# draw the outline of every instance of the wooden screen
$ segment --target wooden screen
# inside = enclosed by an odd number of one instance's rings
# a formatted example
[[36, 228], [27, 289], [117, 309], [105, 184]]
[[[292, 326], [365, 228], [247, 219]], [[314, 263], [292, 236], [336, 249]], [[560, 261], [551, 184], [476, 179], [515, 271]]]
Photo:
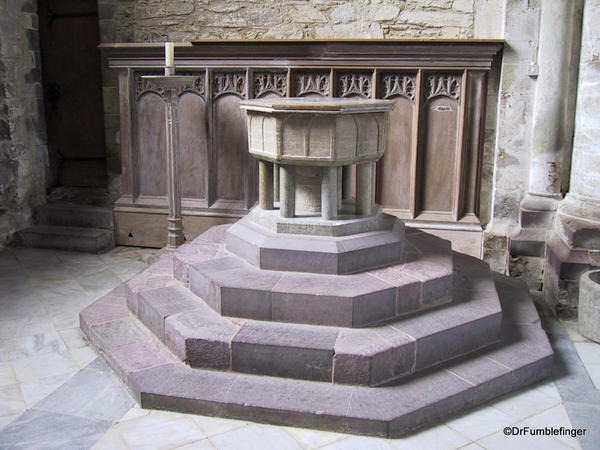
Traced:
[[[197, 75], [196, 82], [181, 90], [179, 106], [181, 154], [181, 188], [185, 216], [195, 217], [194, 234], [215, 223], [231, 221], [246, 213], [254, 204], [257, 196], [257, 163], [248, 154], [245, 116], [238, 106], [242, 99], [272, 96], [351, 97], [389, 99], [395, 102], [387, 131], [387, 151], [378, 164], [377, 199], [389, 212], [407, 220], [478, 226], [480, 171], [487, 74], [501, 45], [497, 43], [449, 43], [365, 42], [329, 43], [318, 42], [280, 43], [203, 42], [176, 50], [178, 74]], [[123, 194], [115, 209], [120, 244], [141, 242], [124, 235], [128, 228], [127, 214], [166, 214], [166, 176], [164, 156], [164, 112], [163, 93], [141, 77], [161, 72], [160, 46], [107, 46], [111, 66], [120, 69], [121, 119], [123, 174]], [[159, 231], [143, 232], [157, 238], [141, 238], [142, 245], [149, 245], [150, 240], [162, 239]], [[166, 227], [166, 223], [155, 222], [154, 227]]]

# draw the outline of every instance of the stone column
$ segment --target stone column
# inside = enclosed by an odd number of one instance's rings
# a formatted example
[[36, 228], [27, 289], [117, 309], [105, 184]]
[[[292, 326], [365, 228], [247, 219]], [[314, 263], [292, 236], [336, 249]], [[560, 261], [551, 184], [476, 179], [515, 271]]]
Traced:
[[177, 110], [178, 98], [177, 91], [173, 88], [167, 90], [165, 94], [168, 98], [166, 100], [166, 134], [167, 172], [167, 183], [168, 205], [169, 212], [168, 221], [167, 249], [174, 249], [183, 244], [185, 240], [183, 230], [181, 210], [181, 201], [179, 177], [180, 173], [179, 169], [178, 128]]
[[532, 146], [528, 192], [521, 205], [522, 209], [537, 211], [552, 211], [556, 209], [557, 200], [561, 198], [561, 180], [563, 169], [563, 160], [570, 151], [571, 141], [568, 131], [573, 125], [573, 111], [568, 98], [573, 94], [570, 83], [573, 44], [577, 42], [575, 30], [580, 16], [580, 0], [543, 0], [541, 7], [538, 60], [539, 74], [537, 78], [533, 116]]
[[321, 215], [323, 219], [328, 220], [332, 219], [337, 216], [338, 204], [338, 167], [331, 166], [329, 167], [323, 167], [323, 172], [321, 186]]
[[[600, 250], [600, 121], [599, 117], [600, 105], [600, 96], [598, 76], [598, 47], [600, 43], [600, 30], [597, 25], [600, 21], [600, 0], [586, 0], [582, 28], [582, 38], [577, 99], [576, 121], [570, 179], [570, 191], [560, 204], [558, 212], [557, 230], [565, 242], [572, 247], [591, 250]], [[594, 266], [600, 265], [600, 258], [596, 257]]]
[[342, 166], [342, 200], [349, 200], [352, 195], [352, 185], [353, 181], [352, 172], [352, 165]]
[[262, 210], [271, 210], [274, 208], [273, 201], [273, 164], [267, 161], [259, 160], [259, 205]]
[[291, 218], [295, 216], [295, 166], [291, 165], [280, 165], [280, 215], [285, 218]]
[[357, 164], [356, 167], [356, 213], [361, 216], [368, 216], [372, 214], [373, 204], [373, 199], [374, 195], [372, 178], [373, 174], [374, 163], [370, 162], [369, 163]]

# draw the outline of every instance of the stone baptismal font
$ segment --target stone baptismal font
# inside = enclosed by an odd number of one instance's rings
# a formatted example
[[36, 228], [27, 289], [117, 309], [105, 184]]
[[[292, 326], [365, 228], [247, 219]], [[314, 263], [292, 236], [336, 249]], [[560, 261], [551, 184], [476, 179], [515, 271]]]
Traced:
[[236, 224], [216, 226], [161, 259], [80, 313], [83, 332], [144, 407], [354, 433], [392, 437], [438, 421], [549, 376], [553, 354], [525, 284], [491, 272], [486, 262], [452, 251], [449, 242], [404, 225], [375, 204], [375, 164], [385, 151], [387, 114], [393, 102], [382, 100], [282, 98], [242, 101], [247, 114], [249, 152], [259, 160], [259, 205]]

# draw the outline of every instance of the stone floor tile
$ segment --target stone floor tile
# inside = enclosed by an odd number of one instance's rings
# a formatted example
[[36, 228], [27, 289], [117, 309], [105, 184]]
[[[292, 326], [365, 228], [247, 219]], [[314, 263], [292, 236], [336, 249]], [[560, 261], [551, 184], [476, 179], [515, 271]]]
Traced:
[[81, 348], [89, 346], [83, 335], [79, 327], [76, 328], [65, 329], [58, 331], [58, 332], [68, 349], [72, 350]]
[[448, 426], [474, 442], [484, 437], [502, 429], [507, 426], [517, 422], [517, 419], [501, 411], [490, 406], [483, 406], [445, 422]]
[[36, 405], [36, 409], [52, 412], [71, 415], [93, 419], [115, 421], [122, 417], [133, 405], [134, 401], [121, 383], [110, 373], [83, 369], [50, 395]]
[[79, 310], [83, 309], [94, 301], [96, 297], [92, 293], [82, 290], [79, 292], [75, 292], [71, 294], [63, 295], [49, 295], [42, 298], [42, 303], [48, 315], [58, 314], [66, 311]]
[[117, 430], [113, 428], [111, 428], [93, 445], [92, 450], [129, 450], [129, 447], [125, 444]]
[[241, 442], [244, 442], [244, 450], [299, 450], [303, 447], [288, 433], [277, 427], [265, 425], [252, 424], [248, 426], [210, 437], [210, 440], [218, 450], [238, 450]]
[[18, 384], [13, 384], [0, 387], [0, 417], [12, 416], [23, 413], [27, 407], [24, 401], [20, 390]]
[[521, 390], [494, 400], [491, 406], [517, 419], [521, 420], [549, 409], [561, 403], [560, 399], [547, 395], [543, 392], [535, 389], [526, 388]]
[[77, 282], [81, 285], [84, 290], [97, 292], [100, 291], [110, 290], [118, 285], [122, 283], [122, 280], [109, 268], [107, 267], [91, 274], [82, 276], [77, 278]]
[[44, 316], [44, 317], [35, 316], [23, 319], [9, 320], [0, 320], [0, 341], [4, 341], [6, 340], [24, 336], [49, 332], [55, 330], [54, 324], [48, 317]]
[[592, 381], [597, 389], [600, 390], [600, 344], [592, 342], [575, 342], [574, 345], [580, 358], [584, 365]]
[[12, 365], [7, 362], [2, 362], [0, 365], [0, 387], [17, 383], [16, 378], [12, 369]]
[[153, 410], [145, 409], [140, 407], [136, 404], [134, 404], [134, 406], [127, 412], [123, 415], [119, 421], [120, 422], [124, 422], [128, 420], [136, 419], [136, 418], [145, 416], [151, 413], [152, 411]]
[[119, 423], [115, 427], [118, 431], [126, 445], [133, 450], [155, 450], [172, 448], [191, 443], [205, 438], [206, 436], [192, 420], [184, 415], [176, 414], [167, 414], [153, 411], [151, 414], [134, 419]]
[[[564, 406], [561, 404], [526, 419], [525, 422], [529, 425], [535, 427], [542, 428], [546, 426], [572, 428], [572, 425]], [[572, 447], [575, 445], [579, 445], [577, 439], [569, 436], [556, 436], [556, 439]]]
[[558, 389], [554, 380], [551, 378], [537, 384], [533, 386], [533, 389], [543, 393], [543, 394], [548, 396], [559, 401], [562, 401]]
[[347, 437], [321, 448], [324, 450], [391, 450], [394, 448], [387, 440], [379, 438], [359, 436], [354, 436], [350, 437]]
[[30, 292], [26, 292], [22, 291], [14, 291], [7, 295], [0, 294], [0, 305], [3, 320], [25, 319], [31, 317], [38, 317], [43, 316], [46, 312], [41, 302], [38, 297]]
[[283, 429], [292, 435], [301, 445], [304, 449], [314, 449], [319, 448], [345, 438], [348, 435], [337, 433], [303, 428], [283, 427]]
[[175, 448], [178, 450], [216, 450], [216, 447], [212, 444], [208, 438], [193, 443], [182, 446]]
[[70, 379], [73, 373], [67, 373], [61, 376], [55, 376], [48, 378], [39, 379], [34, 381], [20, 383], [19, 386], [24, 400], [28, 408], [31, 408], [44, 398], [56, 390], [69, 379]]
[[49, 450], [86, 449], [91, 447], [106, 431], [112, 423], [105, 421], [91, 420], [79, 417], [53, 413], [31, 409], [10, 424], [0, 432], [0, 450], [9, 450], [23, 449], [32, 450]]
[[484, 447], [481, 446], [476, 443], [472, 443], [470, 444], [460, 448], [460, 450], [485, 450]]
[[72, 375], [79, 370], [68, 354], [55, 352], [50, 354], [39, 355], [14, 361], [12, 364], [15, 375], [19, 382], [28, 382], [35, 381], [46, 378], [58, 378], [68, 374]]
[[117, 262], [110, 265], [111, 270], [123, 281], [127, 281], [147, 267], [147, 264], [139, 261], [134, 261], [126, 260], [128, 261]]
[[37, 284], [37, 287], [40, 291], [40, 299], [44, 302], [47, 298], [50, 302], [53, 298], [56, 303], [61, 304], [61, 298], [64, 302], [69, 298], [84, 294], [85, 294], [85, 290], [81, 286], [74, 278], [70, 280], [62, 281], [58, 280], [54, 281], [45, 281], [41, 282], [38, 280], [33, 280], [33, 283]]
[[415, 432], [401, 438], [390, 440], [391, 445], [395, 448], [400, 449], [414, 449], [421, 448], [431, 450], [442, 450], [457, 449], [469, 444], [471, 441], [456, 431], [444, 424], [438, 426]]
[[98, 357], [98, 355], [94, 349], [94, 348], [88, 346], [82, 348], [70, 350], [69, 351], [71, 358], [80, 369], [83, 369]]
[[79, 326], [79, 312], [85, 307], [62, 311], [57, 313], [50, 314], [49, 317], [55, 329], [59, 331], [66, 329], [71, 329]]
[[2, 342], [2, 346], [7, 354], [8, 360], [13, 361], [51, 353], [64, 353], [68, 350], [59, 334], [55, 330], [50, 332], [20, 337]]
[[579, 326], [577, 321], [573, 320], [561, 320], [560, 322], [563, 326], [567, 333], [569, 337], [574, 343], [579, 342], [584, 342], [588, 341], [579, 331]]
[[[571, 447], [551, 436], [542, 436], [522, 435], [508, 436], [504, 435], [503, 431], [499, 431], [478, 441], [478, 444], [489, 450], [520, 450], [524, 449], [531, 450], [573, 450]], [[525, 423], [519, 422], [513, 425], [519, 427], [529, 426]]]
[[243, 427], [247, 426], [251, 423], [238, 420], [215, 417], [203, 416], [189, 415], [208, 437]]
[[21, 416], [21, 413], [17, 413], [19, 414], [0, 416], [0, 431], [7, 427], [7, 426]]

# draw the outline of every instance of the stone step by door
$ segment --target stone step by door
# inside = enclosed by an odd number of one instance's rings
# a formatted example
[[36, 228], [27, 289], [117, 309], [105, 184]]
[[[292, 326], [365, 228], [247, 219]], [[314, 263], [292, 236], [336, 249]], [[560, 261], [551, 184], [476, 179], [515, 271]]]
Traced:
[[19, 232], [22, 244], [28, 247], [43, 248], [94, 253], [105, 252], [115, 246], [113, 217], [111, 208], [67, 203], [48, 203], [37, 208], [34, 215], [36, 225]]

